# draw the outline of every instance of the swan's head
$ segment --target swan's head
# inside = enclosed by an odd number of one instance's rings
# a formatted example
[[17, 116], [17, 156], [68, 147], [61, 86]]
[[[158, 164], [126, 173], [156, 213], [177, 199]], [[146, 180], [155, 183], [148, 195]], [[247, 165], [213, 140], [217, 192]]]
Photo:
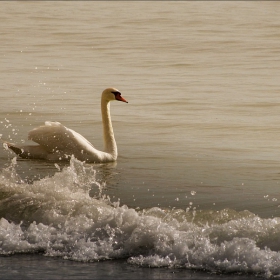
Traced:
[[102, 94], [102, 98], [104, 98], [107, 102], [111, 101], [116, 100], [128, 103], [121, 95], [121, 92], [115, 88], [108, 88], [104, 90]]

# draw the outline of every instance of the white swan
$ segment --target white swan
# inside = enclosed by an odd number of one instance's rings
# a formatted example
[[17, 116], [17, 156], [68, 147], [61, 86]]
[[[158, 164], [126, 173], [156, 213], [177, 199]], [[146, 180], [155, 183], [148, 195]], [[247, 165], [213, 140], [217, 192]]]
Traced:
[[73, 155], [78, 159], [82, 161], [91, 162], [102, 163], [115, 161], [118, 155], [116, 142], [114, 136], [110, 113], [110, 101], [117, 100], [128, 103], [121, 95], [121, 94], [116, 88], [108, 88], [103, 91], [101, 98], [101, 107], [103, 126], [104, 152], [96, 149], [94, 147], [90, 142], [77, 132], [64, 126], [58, 122], [54, 122], [46, 121], [44, 125], [31, 130], [28, 135], [28, 139], [37, 143], [40, 145], [26, 146], [19, 146], [6, 142], [5, 145], [14, 152], [21, 157], [27, 159], [62, 160], [67, 160]]

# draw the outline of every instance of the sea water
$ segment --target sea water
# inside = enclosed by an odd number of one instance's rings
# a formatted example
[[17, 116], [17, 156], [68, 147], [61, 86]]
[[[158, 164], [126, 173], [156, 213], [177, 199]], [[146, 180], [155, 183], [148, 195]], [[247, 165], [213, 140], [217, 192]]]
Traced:
[[111, 86], [118, 88], [129, 103], [114, 102], [111, 106], [113, 125], [119, 152], [118, 162], [106, 164], [86, 164], [73, 158], [68, 162], [22, 161], [4, 147], [0, 151], [0, 267], [4, 279], [23, 277], [80, 279], [85, 278], [152, 278], [157, 279], [198, 278], [213, 279], [218, 278], [239, 279], [279, 277], [279, 222], [280, 209], [279, 196], [280, 136], [279, 59], [279, 6], [278, 2], [111, 2], [5, 2], [1, 3], [1, 39], [0, 132], [2, 139], [19, 144], [32, 144], [27, 139], [28, 131], [47, 120], [58, 121], [82, 134], [97, 148], [103, 150], [100, 110], [100, 95], [104, 88]]
[[232, 209], [225, 209], [218, 211], [209, 210], [199, 211], [191, 207], [184, 209], [173, 209], [158, 207], [153, 207], [146, 209], [135, 209], [111, 200], [109, 196], [103, 194], [104, 185], [96, 180], [96, 170], [90, 165], [86, 165], [72, 157], [69, 165], [53, 175], [28, 183], [21, 179], [15, 171], [16, 160], [12, 159], [12, 164], [1, 171], [1, 205], [0, 212], [2, 217], [0, 221], [1, 255], [6, 256], [14, 254], [30, 253], [37, 254], [42, 253], [47, 257], [59, 257], [63, 259], [81, 262], [94, 262], [108, 260], [119, 260], [126, 259], [128, 264], [144, 267], [161, 267], [205, 270], [217, 273], [240, 273], [270, 276], [280, 274], [279, 263], [280, 259], [279, 246], [280, 218], [263, 219], [251, 212], [245, 210], [239, 212]]

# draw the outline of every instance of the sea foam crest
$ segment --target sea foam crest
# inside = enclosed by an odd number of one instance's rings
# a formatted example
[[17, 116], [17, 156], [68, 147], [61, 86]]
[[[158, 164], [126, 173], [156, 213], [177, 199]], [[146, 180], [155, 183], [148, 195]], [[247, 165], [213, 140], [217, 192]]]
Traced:
[[[268, 276], [280, 276], [280, 245], [279, 241], [280, 231], [280, 218], [263, 219], [247, 211], [239, 212], [228, 209], [220, 211], [198, 211], [194, 214], [181, 209], [163, 209], [156, 207], [139, 211], [117, 203], [112, 203], [108, 197], [102, 196], [102, 184], [96, 180], [96, 172], [92, 166], [80, 162], [72, 158], [69, 166], [57, 172], [51, 177], [47, 177], [29, 184], [20, 179], [15, 170], [15, 160], [11, 166], [1, 171], [0, 196], [0, 254], [5, 255], [20, 253], [42, 252], [47, 256], [54, 256], [77, 261], [96, 261], [110, 259], [126, 258], [130, 264], [151, 267], [177, 267], [189, 269], [201, 269], [215, 272], [238, 273], [252, 273]], [[92, 188], [99, 188], [101, 195], [92, 198], [89, 194]]]

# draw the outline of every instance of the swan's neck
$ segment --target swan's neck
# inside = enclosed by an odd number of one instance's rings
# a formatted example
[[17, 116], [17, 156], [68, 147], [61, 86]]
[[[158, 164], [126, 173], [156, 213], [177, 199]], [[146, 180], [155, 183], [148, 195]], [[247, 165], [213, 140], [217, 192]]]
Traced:
[[110, 111], [110, 102], [109, 102], [106, 100], [102, 99], [101, 102], [101, 107], [103, 126], [104, 148], [104, 152], [108, 153], [113, 156], [114, 161], [117, 157], [117, 147], [115, 139], [111, 120]]

